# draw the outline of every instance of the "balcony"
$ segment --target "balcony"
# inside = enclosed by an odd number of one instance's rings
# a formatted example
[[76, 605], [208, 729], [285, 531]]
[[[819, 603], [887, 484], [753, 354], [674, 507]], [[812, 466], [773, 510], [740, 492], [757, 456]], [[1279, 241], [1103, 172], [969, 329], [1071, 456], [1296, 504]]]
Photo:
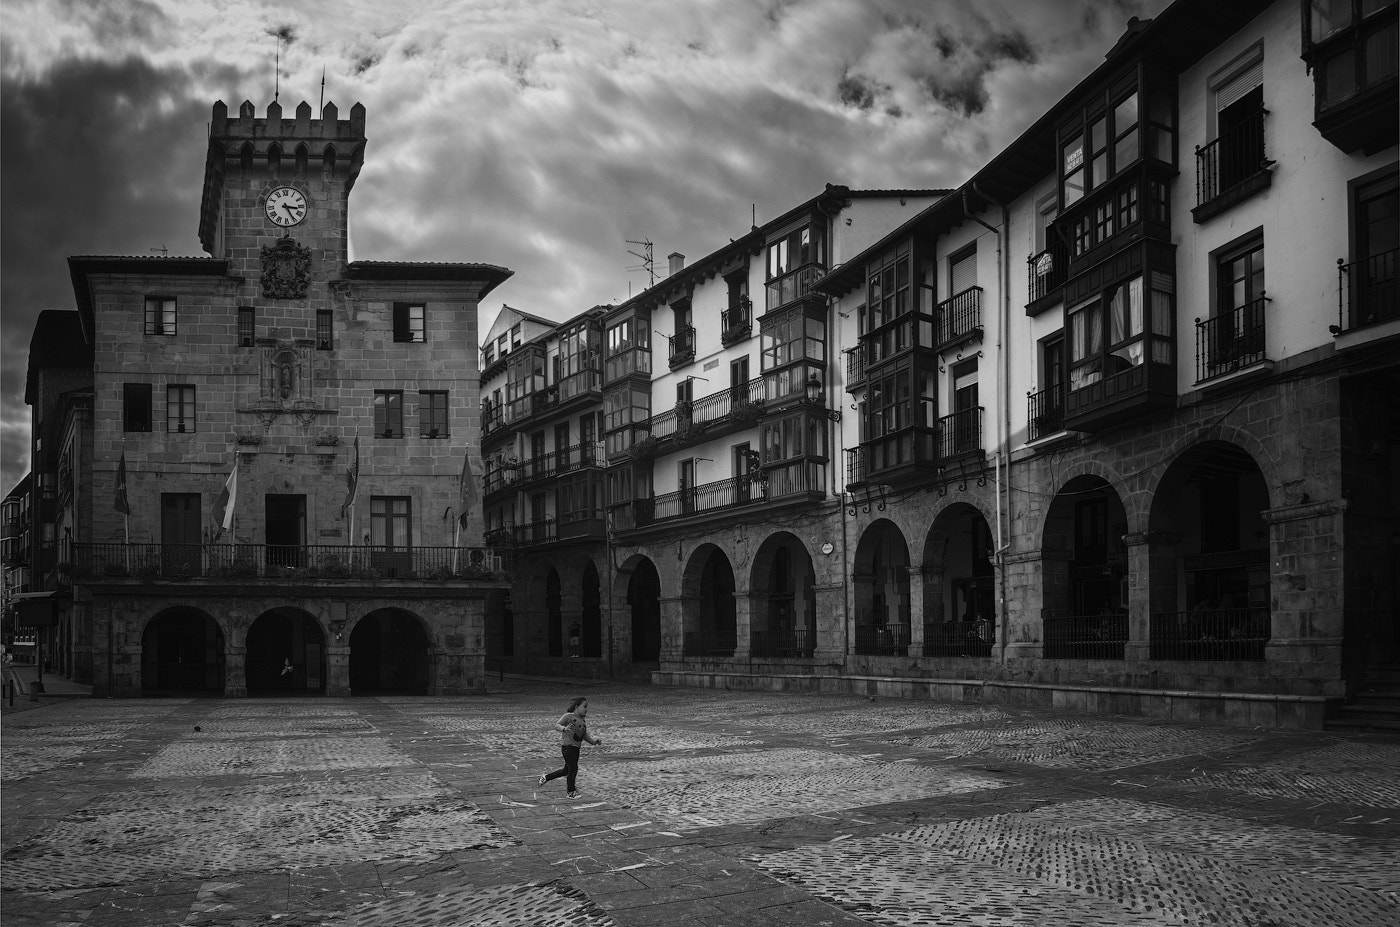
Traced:
[[1149, 659], [1154, 660], [1213, 661], [1262, 661], [1265, 657], [1265, 647], [1270, 637], [1271, 613], [1267, 607], [1250, 608], [1198, 609], [1188, 612], [1151, 614], [1149, 630]]
[[786, 307], [801, 300], [812, 299], [824, 306], [827, 298], [823, 295], [812, 291], [810, 285], [826, 273], [826, 269], [822, 264], [810, 263], [801, 266], [784, 276], [769, 282], [766, 287], [766, 312], [770, 313]]
[[695, 330], [693, 326], [684, 326], [677, 331], [675, 335], [668, 337], [669, 344], [668, 359], [669, 365], [672, 369], [694, 361], [696, 346]]
[[1126, 612], [1091, 616], [1066, 616], [1043, 619], [1043, 659], [1120, 660], [1124, 658], [1125, 646], [1129, 638], [1128, 617]]
[[486, 497], [506, 491], [514, 491], [515, 487], [520, 481], [520, 472], [517, 466], [503, 466], [487, 472], [483, 479], [483, 492]]
[[485, 529], [483, 540], [488, 546], [494, 548], [511, 548], [515, 546], [515, 526], [513, 522], [508, 522]]
[[504, 428], [506, 423], [502, 408], [488, 405], [483, 407], [481, 415], [481, 434], [483, 439]]
[[938, 428], [917, 426], [902, 429], [868, 440], [855, 448], [847, 449], [847, 489], [853, 489], [872, 484], [883, 483], [895, 485], [927, 479], [936, 475], [940, 462]]
[[723, 311], [721, 318], [721, 342], [725, 347], [747, 339], [752, 336], [752, 325], [753, 309], [752, 302], [747, 295], [739, 297], [737, 305]]
[[1274, 162], [1266, 157], [1264, 119], [1268, 111], [1262, 108], [1241, 122], [1238, 126], [1205, 145], [1196, 147], [1197, 175], [1197, 205], [1192, 211], [1194, 222], [1201, 223], [1270, 186]]
[[1062, 387], [1054, 387], [1038, 392], [1028, 393], [1028, 407], [1027, 411], [1028, 429], [1028, 442], [1034, 442], [1065, 431], [1064, 418], [1064, 391]]
[[974, 286], [938, 304], [937, 319], [936, 349], [943, 350], [982, 336], [983, 328], [981, 305], [982, 288]]
[[938, 420], [938, 455], [944, 461], [968, 455], [980, 455], [984, 453], [982, 430], [983, 418], [983, 407], [975, 407], [957, 411]]
[[866, 373], [864, 352], [861, 347], [849, 348], [844, 352], [846, 356], [846, 392], [854, 392], [864, 386]]
[[764, 379], [759, 377], [750, 380], [745, 384], [716, 392], [689, 403], [680, 402], [673, 408], [650, 418], [646, 426], [649, 436], [659, 441], [668, 438], [680, 445], [702, 437], [712, 438], [751, 426], [762, 418], [765, 407]]
[[[1395, 78], [1400, 65], [1397, 55], [1397, 4], [1364, 3], [1364, 14], [1352, 22], [1353, 10], [1346, 10], [1344, 22], [1321, 23], [1305, 22], [1303, 58], [1313, 72], [1315, 83], [1315, 126], [1327, 141], [1349, 155], [1360, 149], [1367, 156], [1394, 145], [1400, 135], [1400, 124], [1394, 116], [1400, 104], [1400, 86]], [[1329, 11], [1336, 15], [1341, 5], [1332, 4]], [[1332, 31], [1320, 35], [1325, 27]]]
[[1343, 259], [1338, 259], [1338, 323], [1332, 330], [1334, 334], [1340, 334], [1375, 325], [1400, 319], [1400, 294], [1397, 290], [1396, 269], [1397, 248], [1348, 264]]
[[544, 518], [530, 522], [515, 525], [515, 545], [520, 548], [555, 543], [558, 539], [556, 521], [551, 515]]
[[1244, 305], [1206, 320], [1196, 319], [1196, 379], [1198, 383], [1224, 377], [1254, 368], [1266, 362], [1266, 310], [1267, 297], [1261, 292], [1260, 297]]
[[1147, 360], [1136, 365], [1117, 355], [1108, 355], [1103, 359], [1108, 371], [1095, 380], [1068, 392], [1066, 397], [1064, 423], [1066, 429], [1089, 432], [1110, 428], [1175, 408], [1176, 400], [1175, 365]]
[[649, 524], [729, 510], [767, 501], [766, 485], [763, 481], [747, 476], [729, 478], [656, 496], [650, 500], [643, 500], [650, 503]]
[[1028, 259], [1028, 294], [1027, 315], [1033, 317], [1061, 300], [1061, 288], [1066, 280], [1068, 265], [1068, 250], [1052, 230], [1048, 235], [1051, 240], [1050, 246]]
[[432, 547], [388, 548], [381, 546], [316, 545], [100, 543], [73, 544], [75, 574], [79, 581], [168, 580], [248, 581], [261, 580], [289, 582], [343, 580], [374, 582], [386, 579], [448, 581], [492, 579], [510, 568], [509, 552], [490, 547]]
[[597, 541], [606, 539], [606, 522], [603, 517], [586, 512], [566, 513], [561, 514], [557, 522], [557, 535], [559, 541], [584, 540]]
[[606, 466], [602, 443], [597, 442], [586, 442], [543, 454], [529, 459], [521, 463], [518, 478], [515, 482], [520, 484], [555, 478], [561, 475], [582, 469]]

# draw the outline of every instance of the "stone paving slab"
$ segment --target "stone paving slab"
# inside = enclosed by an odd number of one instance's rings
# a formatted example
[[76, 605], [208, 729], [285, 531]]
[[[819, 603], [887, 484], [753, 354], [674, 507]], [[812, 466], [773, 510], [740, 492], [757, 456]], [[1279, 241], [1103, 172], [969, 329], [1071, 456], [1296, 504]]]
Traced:
[[560, 761], [552, 724], [576, 690], [562, 683], [513, 680], [478, 698], [63, 701], [4, 717], [0, 740], [0, 899], [6, 925], [285, 927], [577, 925], [581, 927], [750, 927], [894, 925], [1400, 925], [1400, 740], [1363, 734], [1275, 732], [937, 702], [589, 685], [591, 726], [606, 746], [584, 749], [576, 800], [556, 781], [541, 789], [534, 778]]

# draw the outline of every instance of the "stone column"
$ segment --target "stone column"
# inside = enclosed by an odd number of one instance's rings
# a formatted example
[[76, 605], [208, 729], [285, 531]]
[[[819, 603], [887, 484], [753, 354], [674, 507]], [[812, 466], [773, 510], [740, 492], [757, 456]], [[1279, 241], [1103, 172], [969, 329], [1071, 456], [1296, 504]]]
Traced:
[[1179, 551], [1182, 535], [1174, 532], [1148, 531], [1127, 534], [1124, 539], [1128, 549], [1128, 581], [1129, 639], [1125, 647], [1124, 660], [1130, 664], [1145, 664], [1151, 661], [1151, 631], [1153, 615], [1174, 615], [1184, 607], [1179, 598]]
[[1271, 631], [1265, 658], [1271, 663], [1291, 663], [1298, 666], [1298, 676], [1318, 679], [1339, 680], [1341, 671], [1345, 593], [1343, 540], [1346, 499], [1281, 506], [1262, 513], [1270, 531], [1271, 579]]
[[663, 668], [675, 669], [684, 668], [684, 599], [680, 597], [659, 597], [661, 633], [660, 660]]
[[1037, 587], [1039, 592], [1039, 607], [1027, 606], [1019, 620], [1008, 613], [1008, 628], [1010, 635], [1004, 650], [1004, 660], [1042, 658], [1044, 651], [1044, 620], [1068, 611], [1070, 599], [1070, 564], [1073, 552], [1058, 544], [1007, 556], [1006, 564], [1013, 572], [1007, 579], [1009, 598], [1015, 598], [1017, 590], [1031, 602], [1035, 602]]
[[226, 646], [224, 655], [225, 671], [224, 693], [225, 697], [247, 697], [246, 674], [246, 647], [238, 646]]
[[827, 584], [813, 585], [817, 603], [817, 623], [814, 659], [819, 664], [835, 664], [837, 669], [845, 668], [848, 639], [853, 639], [854, 610], [850, 614], [848, 622], [847, 603], [847, 589], [844, 583], [835, 582]]
[[[925, 600], [926, 584], [925, 586], [926, 568], [919, 566], [908, 566], [907, 570], [909, 578], [909, 608], [910, 620], [908, 656], [917, 658], [923, 656], [924, 634], [925, 624], [929, 622]], [[935, 572], [932, 568], [927, 573]]]
[[350, 651], [348, 640], [343, 643], [336, 643], [333, 638], [326, 646], [326, 695], [332, 697], [347, 697], [353, 694], [350, 685], [349, 673]]
[[767, 595], [754, 595], [735, 592], [734, 596], [736, 641], [734, 656], [736, 660], [749, 660], [752, 655], [752, 634], [755, 624], [764, 634], [765, 638], [771, 641], [765, 608], [767, 601]]

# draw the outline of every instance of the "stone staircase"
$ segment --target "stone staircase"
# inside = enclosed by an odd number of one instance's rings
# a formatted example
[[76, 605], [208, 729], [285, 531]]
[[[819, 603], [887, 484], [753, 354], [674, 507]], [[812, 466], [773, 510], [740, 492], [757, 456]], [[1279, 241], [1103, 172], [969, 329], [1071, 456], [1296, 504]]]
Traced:
[[1396, 731], [1400, 733], [1400, 662], [1371, 668], [1366, 679], [1359, 684], [1351, 701], [1336, 709], [1326, 723], [1326, 728], [1334, 730], [1349, 729], [1366, 729]]

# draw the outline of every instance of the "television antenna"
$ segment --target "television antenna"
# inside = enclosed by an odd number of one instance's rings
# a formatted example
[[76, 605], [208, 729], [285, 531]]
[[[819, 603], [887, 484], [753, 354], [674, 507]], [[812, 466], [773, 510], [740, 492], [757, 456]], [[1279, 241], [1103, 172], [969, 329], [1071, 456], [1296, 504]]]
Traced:
[[656, 281], [656, 274], [654, 262], [654, 248], [651, 240], [645, 238], [641, 241], [627, 240], [627, 244], [636, 245], [643, 248], [643, 253], [629, 249], [627, 253], [641, 260], [642, 264], [625, 267], [629, 271], [646, 271], [650, 277], [648, 287], [654, 286]]

